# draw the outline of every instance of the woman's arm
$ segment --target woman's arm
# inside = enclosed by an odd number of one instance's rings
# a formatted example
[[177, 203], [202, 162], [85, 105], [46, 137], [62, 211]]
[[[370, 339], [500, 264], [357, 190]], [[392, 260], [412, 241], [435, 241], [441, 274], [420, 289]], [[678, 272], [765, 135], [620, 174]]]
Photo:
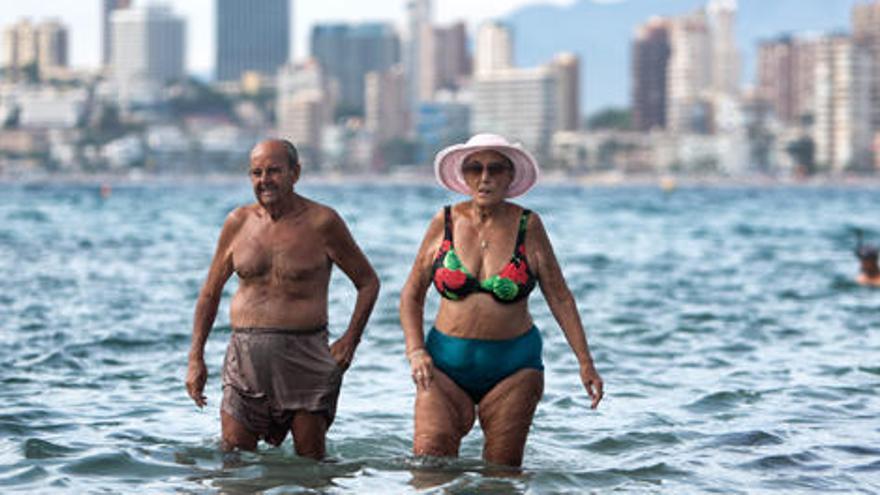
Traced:
[[444, 229], [444, 217], [442, 209], [431, 221], [420, 247], [406, 282], [401, 292], [399, 309], [401, 324], [405, 336], [407, 357], [410, 362], [414, 379], [417, 385], [425, 389], [429, 386], [433, 371], [433, 364], [431, 358], [425, 350], [423, 325], [425, 296], [432, 279], [431, 270], [434, 256], [440, 244]]
[[574, 298], [564, 278], [548, 236], [539, 216], [533, 213], [528, 224], [526, 240], [527, 257], [538, 280], [543, 294], [554, 317], [562, 329], [569, 344], [576, 356], [580, 366], [580, 376], [586, 390], [592, 401], [591, 407], [596, 409], [603, 396], [603, 381], [594, 366], [587, 340]]

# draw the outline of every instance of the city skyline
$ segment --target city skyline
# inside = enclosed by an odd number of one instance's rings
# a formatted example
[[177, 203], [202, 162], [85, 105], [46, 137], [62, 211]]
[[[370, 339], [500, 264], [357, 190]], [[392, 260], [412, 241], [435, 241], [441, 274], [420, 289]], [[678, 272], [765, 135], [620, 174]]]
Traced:
[[[72, 67], [92, 69], [100, 66], [102, 54], [101, 39], [101, 0], [47, 0], [43, 2], [10, 2], [0, 10], [0, 26], [13, 24], [26, 17], [36, 22], [51, 18], [58, 19], [69, 28], [71, 34], [70, 63]], [[327, 0], [320, 2], [291, 1], [293, 62], [308, 57], [309, 50], [308, 41], [312, 26], [319, 23], [390, 22], [403, 29], [406, 0], [383, 0], [366, 3], [353, 3], [340, 0]], [[191, 73], [202, 76], [213, 76], [215, 65], [216, 40], [214, 34], [216, 14], [214, 0], [159, 1], [153, 0], [134, 0], [133, 6], [156, 4], [170, 5], [173, 11], [187, 20], [187, 68]], [[568, 5], [576, 0], [484, 0], [480, 2], [470, 2], [466, 0], [445, 0], [435, 4], [434, 20], [442, 25], [462, 20], [472, 29], [485, 20], [501, 17], [523, 6], [534, 4]], [[597, 3], [609, 3], [609, 0], [591, 0]]]

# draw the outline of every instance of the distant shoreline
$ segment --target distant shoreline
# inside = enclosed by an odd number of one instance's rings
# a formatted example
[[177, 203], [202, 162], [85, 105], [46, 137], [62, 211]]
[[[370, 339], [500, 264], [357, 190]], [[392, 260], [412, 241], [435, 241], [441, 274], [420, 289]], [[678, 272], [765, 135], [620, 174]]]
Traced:
[[[698, 187], [806, 187], [857, 187], [880, 188], [880, 176], [818, 176], [801, 179], [788, 177], [782, 178], [755, 175], [738, 177], [716, 176], [679, 176], [627, 175], [615, 173], [580, 175], [569, 175], [551, 172], [543, 174], [539, 180], [539, 186], [608, 187], [656, 187], [668, 190]], [[145, 174], [94, 174], [78, 173], [74, 174], [40, 173], [41, 174], [0, 175], [0, 186], [24, 185], [28, 186], [51, 185], [92, 186], [171, 185], [248, 185], [246, 174]], [[309, 172], [302, 177], [301, 184], [306, 185], [418, 185], [430, 186], [436, 184], [433, 174], [426, 172], [409, 172], [378, 174], [346, 174], [319, 172]]]

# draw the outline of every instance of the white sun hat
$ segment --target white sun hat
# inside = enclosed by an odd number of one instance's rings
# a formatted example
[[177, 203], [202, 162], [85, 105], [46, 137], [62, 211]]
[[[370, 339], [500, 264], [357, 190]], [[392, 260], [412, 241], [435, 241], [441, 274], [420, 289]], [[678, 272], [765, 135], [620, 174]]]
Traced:
[[473, 136], [466, 143], [452, 145], [438, 152], [434, 160], [435, 175], [440, 184], [453, 191], [470, 196], [471, 192], [464, 179], [461, 168], [464, 160], [471, 154], [478, 151], [491, 150], [498, 152], [506, 156], [512, 162], [514, 172], [512, 181], [506, 193], [506, 197], [515, 197], [523, 194], [529, 190], [537, 181], [539, 170], [537, 163], [533, 156], [518, 143], [510, 143], [503, 137], [495, 134], [481, 133]]

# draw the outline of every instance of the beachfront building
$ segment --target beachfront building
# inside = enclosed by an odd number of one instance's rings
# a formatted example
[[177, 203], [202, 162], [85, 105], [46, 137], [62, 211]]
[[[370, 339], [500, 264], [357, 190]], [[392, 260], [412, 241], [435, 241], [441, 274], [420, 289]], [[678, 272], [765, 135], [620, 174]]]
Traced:
[[710, 132], [708, 122], [710, 111], [704, 97], [705, 90], [711, 87], [712, 83], [711, 45], [707, 20], [705, 12], [701, 10], [688, 15], [671, 19], [669, 31], [670, 55], [666, 72], [666, 110], [667, 128], [674, 133]]
[[216, 76], [218, 81], [238, 81], [246, 72], [255, 72], [265, 75], [274, 76], [282, 65], [290, 60], [290, 33], [291, 17], [290, 0], [216, 0]]
[[512, 68], [480, 73], [475, 75], [472, 127], [473, 133], [488, 132], [500, 134], [513, 141], [519, 141], [541, 159], [549, 156], [552, 134], [556, 132], [559, 121], [559, 83], [557, 71], [549, 65], [535, 68]]
[[320, 24], [313, 27], [311, 34], [311, 55], [319, 63], [324, 74], [338, 81], [340, 91], [337, 112], [341, 115], [364, 115], [365, 76], [372, 71], [386, 71], [400, 61], [400, 42], [392, 25], [385, 23], [366, 23], [364, 24]]
[[278, 91], [276, 105], [277, 131], [278, 135], [292, 141], [297, 147], [304, 161], [318, 165], [321, 161], [322, 138], [325, 127], [333, 122], [333, 113], [337, 92], [335, 82], [328, 79], [316, 60], [309, 60], [301, 64], [287, 64], [278, 72]]
[[757, 95], [772, 106], [776, 118], [787, 125], [799, 125], [805, 117], [810, 116], [814, 113], [814, 95], [817, 40], [815, 38], [784, 36], [777, 39], [762, 42], [759, 47], [757, 71]]
[[373, 136], [377, 143], [381, 143], [394, 139], [404, 139], [409, 128], [407, 117], [405, 75], [401, 66], [396, 66], [388, 70], [380, 72], [371, 72], [366, 75], [365, 90], [365, 122], [366, 128]]
[[643, 133], [655, 129], [665, 129], [667, 122], [666, 114], [667, 110], [667, 69], [670, 57], [670, 23], [666, 19], [655, 17], [637, 28], [631, 50], [632, 97], [631, 101], [633, 128]]
[[133, 0], [102, 0], [102, 55], [101, 61], [103, 66], [109, 66], [112, 61], [112, 31], [111, 18], [114, 11], [131, 7]]
[[578, 55], [571, 53], [560, 53], [555, 56], [549, 65], [556, 73], [558, 102], [556, 107], [558, 108], [556, 130], [573, 131], [579, 129], [581, 120], [580, 107], [580, 61]]
[[816, 161], [819, 166], [833, 172], [840, 172], [850, 168], [871, 168], [871, 150], [873, 139], [871, 124], [871, 63], [870, 52], [847, 35], [830, 35], [820, 39], [817, 44], [815, 76], [815, 119], [813, 127], [813, 138], [815, 145]]
[[408, 86], [407, 90], [408, 110], [411, 116], [418, 111], [419, 102], [432, 99], [435, 88], [436, 74], [434, 51], [433, 9], [432, 0], [408, 0], [406, 5], [407, 19], [406, 39], [403, 52], [403, 62]]
[[498, 71], [503, 71], [514, 67], [513, 44], [513, 33], [511, 28], [506, 24], [496, 21], [488, 21], [479, 26], [477, 33], [474, 61], [474, 75], [479, 76], [489, 74]]
[[68, 67], [68, 31], [66, 26], [57, 21], [49, 20], [35, 25], [26, 19], [4, 29], [3, 34], [3, 66], [12, 74], [14, 79], [28, 78], [33, 79], [44, 79], [49, 78]]
[[130, 84], [148, 82], [160, 85], [172, 81], [182, 79], [185, 75], [185, 22], [183, 18], [174, 14], [169, 7], [152, 5], [142, 8], [131, 8], [114, 11], [111, 17], [112, 35], [112, 76], [122, 89]]
[[740, 58], [735, 36], [737, 0], [710, 0], [706, 7], [706, 18], [710, 35], [711, 55], [711, 91], [717, 94], [735, 96], [739, 94], [740, 71]]
[[429, 163], [438, 151], [453, 144], [464, 142], [470, 137], [472, 109], [472, 103], [466, 93], [444, 92], [440, 91], [432, 102], [423, 102], [420, 106], [415, 126], [419, 145], [416, 156], [416, 163]]
[[855, 42], [868, 52], [872, 63], [870, 89], [871, 121], [871, 132], [873, 133], [875, 170], [880, 170], [880, 119], [880, 1], [875, 0], [868, 3], [854, 5], [852, 11], [852, 31]]
[[462, 21], [445, 27], [439, 26], [433, 29], [435, 56], [435, 89], [440, 90], [458, 90], [471, 75], [471, 62], [468, 50], [468, 42], [466, 26]]

